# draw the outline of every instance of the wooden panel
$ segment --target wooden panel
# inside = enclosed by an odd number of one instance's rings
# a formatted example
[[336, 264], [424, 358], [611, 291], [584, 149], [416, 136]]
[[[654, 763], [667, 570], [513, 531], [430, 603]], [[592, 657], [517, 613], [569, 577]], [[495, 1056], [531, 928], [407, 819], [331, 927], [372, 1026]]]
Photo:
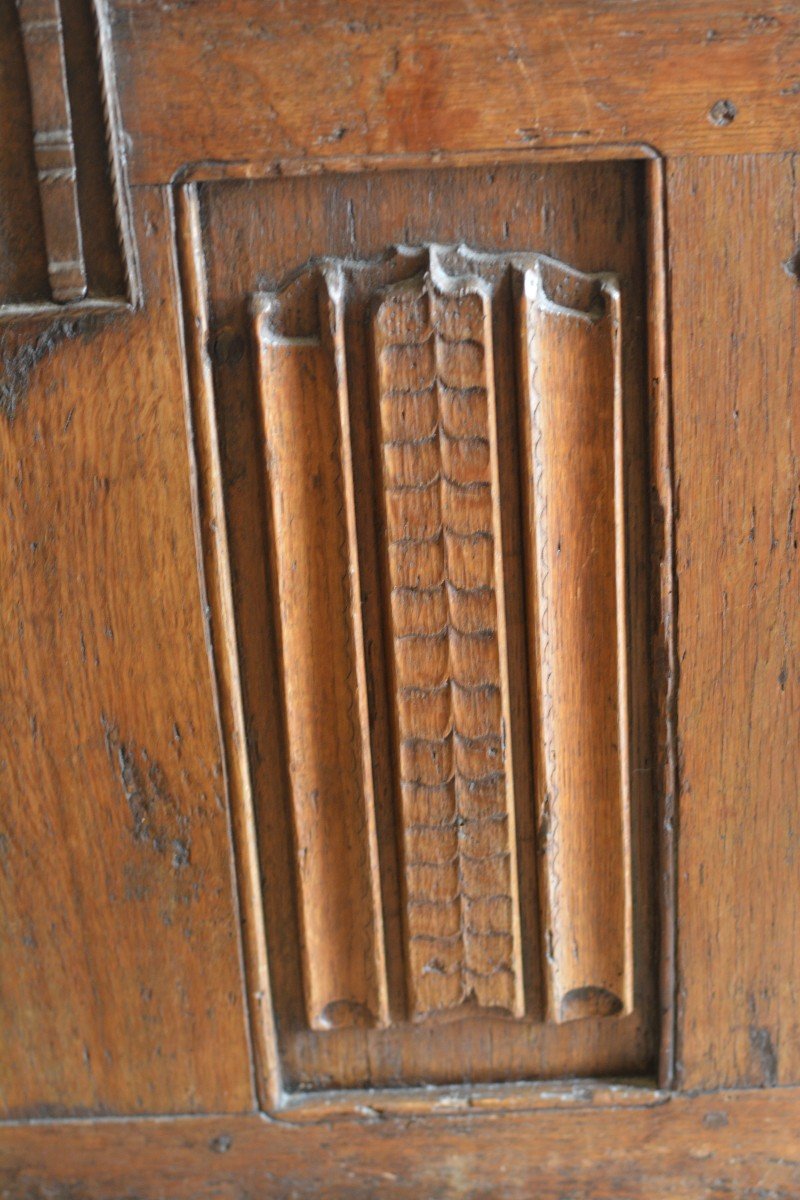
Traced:
[[679, 509], [677, 525], [680, 781], [678, 885], [678, 1078], [684, 1087], [788, 1083], [800, 1077], [800, 1032], [796, 982], [800, 972], [796, 848], [800, 711], [797, 513], [800, 482], [800, 367], [798, 363], [800, 290], [788, 264], [797, 247], [799, 209], [795, 161], [789, 157], [678, 161], [669, 170], [676, 474]]
[[431, 4], [416, 0], [386, 0], [378, 14], [370, 0], [295, 0], [282, 6], [279, 20], [266, 20], [260, 0], [204, 0], [187, 8], [166, 8], [157, 0], [114, 0], [111, 6], [125, 127], [131, 138], [133, 181], [166, 182], [189, 163], [284, 164], [357, 156], [490, 151], [617, 144], [654, 146], [663, 153], [768, 151], [795, 148], [798, 113], [797, 7], [785, 0], [767, 0], [757, 7], [714, 0], [612, 0], [570, 0], [556, 8], [517, 0], [466, 7], [457, 0]]
[[[216, 431], [200, 415], [198, 449], [226, 503], [229, 554], [209, 536], [209, 577], [230, 571], [232, 612], [219, 611], [214, 642], [239, 652], [227, 675], [242, 675], [243, 727], [230, 723], [228, 745], [246, 747], [256, 822], [245, 843], [259, 845], [278, 1055], [286, 1092], [352, 1087], [646, 1070], [651, 1064], [655, 1036], [652, 867], [655, 847], [651, 781], [649, 520], [646, 455], [643, 174], [638, 166], [465, 169], [198, 186], [182, 194], [205, 253], [191, 252], [208, 299], [186, 320], [195, 359], [209, 349]], [[576, 476], [561, 581], [559, 634], [578, 656], [598, 658], [582, 690], [559, 702], [563, 758], [586, 754], [587, 769], [564, 781], [563, 842], [542, 821], [536, 848], [537, 786], [529, 747], [540, 720], [531, 638], [538, 622], [536, 552], [522, 508], [522, 415], [528, 411], [524, 280], [543, 260], [539, 248], [567, 259], [577, 270], [551, 266], [589, 291], [586, 344], [554, 332], [540, 373], [565, 382], [549, 451], [554, 471], [572, 459], [586, 464]], [[537, 857], [568, 898], [550, 920], [550, 950], [538, 932]], [[276, 1104], [276, 1065], [268, 1052], [259, 1066], [266, 1103]], [[599, 602], [589, 631], [569, 586]], [[611, 265], [616, 272], [625, 318], [617, 310], [611, 278], [581, 272]], [[597, 321], [591, 306], [606, 286], [613, 304]], [[558, 994], [545, 1014], [542, 980], [549, 975]], [[250, 948], [251, 990], [262, 970]], [[250, 782], [242, 785], [241, 814], [249, 807]]]
[[632, 1003], [629, 712], [624, 434], [620, 352], [621, 322], [619, 291], [612, 277], [590, 279], [567, 272], [558, 264], [542, 262], [526, 273], [522, 315], [525, 333], [524, 383], [528, 402], [522, 416], [526, 463], [527, 523], [533, 534], [528, 544], [530, 636], [538, 658], [537, 723], [533, 731], [541, 775], [539, 793], [543, 899], [546, 917], [548, 999], [551, 1018], [558, 1021], [630, 1010]]
[[259, 296], [254, 316], [273, 536], [272, 544], [280, 619], [284, 711], [299, 885], [306, 1014], [311, 1029], [386, 1022], [387, 1003], [372, 781], [372, 768], [355, 525], [342, 298], [312, 291], [305, 304], [313, 310], [304, 323], [293, 310], [293, 294]]
[[57, 1194], [79, 1195], [85, 1200], [120, 1200], [132, 1194], [144, 1200], [231, 1200], [243, 1194], [258, 1200], [306, 1196], [345, 1200], [399, 1200], [412, 1195], [454, 1200], [503, 1196], [503, 1200], [563, 1200], [567, 1197], [597, 1200], [789, 1200], [800, 1192], [800, 1158], [797, 1140], [800, 1098], [796, 1089], [666, 1098], [663, 1094], [638, 1107], [630, 1096], [609, 1097], [594, 1110], [564, 1099], [551, 1084], [541, 1109], [534, 1098], [517, 1097], [523, 1107], [500, 1116], [465, 1111], [469, 1099], [451, 1093], [450, 1110], [425, 1119], [381, 1109], [379, 1100], [365, 1096], [362, 1121], [331, 1121], [330, 1115], [313, 1124], [263, 1120], [256, 1117], [219, 1117], [174, 1121], [48, 1125], [0, 1130], [0, 1183], [6, 1200]]
[[252, 1100], [228, 834], [226, 792], [203, 623], [192, 518], [170, 213], [164, 196], [140, 194], [138, 224], [150, 300], [147, 312], [121, 319], [91, 318], [20, 323], [2, 331], [0, 441], [6, 512], [2, 562], [2, 745], [0, 765], [0, 1109], [9, 1116], [246, 1109]]

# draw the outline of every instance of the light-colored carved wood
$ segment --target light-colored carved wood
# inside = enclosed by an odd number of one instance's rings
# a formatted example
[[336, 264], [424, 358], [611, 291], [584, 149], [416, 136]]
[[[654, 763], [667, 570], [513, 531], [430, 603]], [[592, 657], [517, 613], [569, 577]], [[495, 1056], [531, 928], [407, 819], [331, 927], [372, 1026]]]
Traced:
[[619, 293], [612, 278], [580, 276], [544, 259], [526, 272], [523, 298], [524, 361], [523, 382], [528, 402], [522, 406], [529, 528], [529, 607], [537, 686], [537, 743], [540, 749], [539, 827], [549, 1012], [555, 1022], [628, 1011], [632, 1007], [629, 723], [625, 525]]
[[393, 640], [397, 735], [405, 864], [408, 979], [411, 1010], [417, 1017], [470, 1002], [520, 1015], [524, 1008], [520, 954], [511, 750], [506, 738], [509, 704], [507, 685], [491, 343], [490, 295], [488, 289], [442, 289], [427, 276], [388, 290], [374, 316]]
[[314, 1029], [381, 1024], [388, 1018], [358, 563], [355, 531], [341, 280], [332, 280], [330, 290], [320, 278], [318, 286], [255, 298], [254, 317], [273, 534], [272, 550], [278, 607], [287, 750], [300, 898], [303, 969], [307, 1022]]
[[68, 94], [62, 23], [59, 0], [17, 0], [26, 58], [33, 116], [34, 144], [48, 261], [48, 272], [53, 300], [60, 302], [79, 300], [85, 295], [87, 284], [78, 206], [77, 178], [70, 103]]

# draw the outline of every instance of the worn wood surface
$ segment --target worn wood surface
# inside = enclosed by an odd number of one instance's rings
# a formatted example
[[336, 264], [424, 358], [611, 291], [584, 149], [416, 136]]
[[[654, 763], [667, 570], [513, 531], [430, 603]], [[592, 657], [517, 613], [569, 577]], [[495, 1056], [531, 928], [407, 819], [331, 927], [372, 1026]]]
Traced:
[[47, 307], [57, 316], [58, 306], [87, 298], [123, 304], [138, 298], [138, 263], [131, 231], [127, 175], [105, 12], [87, 0], [0, 0], [0, 111], [3, 123], [0, 141], [0, 302], [7, 316], [17, 306]]
[[80, 1195], [83, 1200], [117, 1200], [134, 1195], [144, 1200], [277, 1200], [305, 1197], [354, 1200], [435, 1197], [439, 1200], [566, 1200], [655, 1200], [790, 1200], [800, 1192], [800, 1097], [795, 1089], [666, 1099], [648, 1106], [599, 1107], [596, 1111], [551, 1100], [552, 1108], [478, 1116], [391, 1117], [367, 1106], [361, 1122], [325, 1119], [310, 1125], [252, 1117], [38, 1126], [0, 1130], [0, 1187], [5, 1200], [39, 1200]]
[[[800, 107], [800, 16], [796, 4], [772, 0], [756, 9], [709, 0], [569, 0], [561, 6], [314, 0], [266, 9], [254, 0], [115, 0], [103, 7], [99, 42], [88, 2], [63, 0], [63, 69], [73, 117], [78, 209], [90, 297], [132, 295], [120, 246], [134, 259], [112, 171], [125, 160], [142, 186], [185, 177], [287, 177], [204, 189], [188, 250], [198, 297], [186, 318], [194, 422], [219, 420], [219, 446], [200, 465], [198, 526], [210, 596], [198, 578], [169, 191], [141, 187], [136, 201], [145, 308], [116, 318], [96, 304], [0, 327], [0, 459], [5, 479], [0, 665], [0, 1114], [11, 1117], [245, 1111], [254, 1105], [227, 803], [233, 794], [249, 981], [263, 1103], [278, 1105], [282, 1066], [288, 1088], [653, 1069], [656, 1041], [651, 733], [633, 683], [655, 679], [662, 824], [676, 827], [677, 1084], [684, 1089], [755, 1085], [759, 1091], [701, 1096], [510, 1088], [494, 1115], [492, 1094], [401, 1092], [291, 1098], [280, 1120], [229, 1116], [195, 1120], [0, 1127], [0, 1190], [8, 1197], [403, 1195], [787, 1200], [800, 1194], [800, 1097], [791, 1087], [800, 1072], [797, 985], [797, 386], [800, 220], [795, 149]], [[308, 1030], [327, 1005], [304, 994], [290, 771], [282, 756], [281, 632], [272, 618], [269, 493], [246, 302], [313, 255], [374, 256], [399, 241], [541, 248], [585, 271], [613, 269], [640, 307], [620, 327], [642, 403], [624, 411], [634, 519], [626, 542], [632, 644], [631, 813], [632, 904], [619, 922], [619, 895], [607, 896], [615, 937], [594, 940], [633, 1013], [539, 1026], [547, 949], [537, 922], [531, 760], [518, 729], [535, 727], [539, 700], [508, 684], [513, 753], [504, 803], [517, 824], [520, 929], [508, 960], [522, 977], [526, 1018], [454, 1021], [437, 991], [444, 1018], [409, 1028]], [[57, 131], [36, 112], [43, 72], [30, 79], [14, 2], [0, 0], [0, 301], [48, 303], [48, 224], [38, 195], [33, 133]], [[357, 653], [362, 795], [369, 792], [364, 720], [389, 728], [395, 675], [427, 664], [392, 661], [381, 593], [381, 536], [362, 537], [389, 488], [366, 419], [352, 423], [348, 455], [371, 473], [369, 486], [343, 491], [353, 642]], [[362, 989], [393, 1022], [406, 1017], [403, 846], [397, 834], [395, 751], [371, 762], [386, 971], [370, 929]], [[669, 338], [654, 265], [645, 263], [643, 166], [612, 166], [616, 199], [599, 164], [581, 166], [579, 184], [540, 169], [549, 154], [647, 154], [651, 146], [668, 156]], [[506, 617], [523, 598], [526, 522], [517, 505], [493, 498], [491, 518], [503, 547], [503, 570], [485, 571], [481, 586], [505, 589]], [[305, 832], [341, 848], [339, 878], [376, 900], [375, 859], [315, 828], [309, 806]], [[680, 597], [676, 669], [662, 613], [645, 603], [652, 572]], [[520, 465], [520, 432], [498, 407], [498, 460]], [[495, 630], [513, 663], [526, 663], [526, 630], [508, 619]], [[342, 932], [325, 908], [338, 893], [311, 878], [322, 935]], [[310, 963], [340, 993], [341, 941]], [[671, 577], [669, 458], [677, 476], [677, 576]], [[671, 795], [666, 717], [677, 717], [679, 796]], [[123, 121], [97, 61], [116, 50]], [[365, 319], [348, 362], [364, 369], [372, 353]], [[648, 322], [655, 405], [644, 398], [645, 314]], [[668, 352], [674, 361], [672, 425], [662, 401]], [[209, 668], [206, 601], [222, 633]], [[647, 459], [653, 449], [654, 525], [648, 524]], [[617, 880], [625, 832], [608, 837]], [[618, 660], [611, 724], [624, 703]], [[271, 1040], [270, 986], [276, 994], [277, 1042]], [[518, 976], [504, 1006], [520, 1007]], [[624, 793], [621, 770], [603, 795]], [[300, 727], [304, 750], [325, 751]], [[659, 863], [666, 897], [673, 864]], [[654, 302], [642, 303], [646, 265]]]
[[4, 485], [2, 561], [0, 815], [0, 1108], [6, 1115], [247, 1109], [251, 1096], [224, 784], [203, 622], [193, 530], [170, 210], [163, 193], [140, 194], [137, 231], [147, 275], [147, 309], [135, 315], [20, 324], [2, 329], [0, 452]]
[[[649, 514], [646, 465], [644, 171], [642, 164], [550, 165], [198, 185], [207, 274], [210, 349], [253, 798], [262, 865], [270, 976], [284, 1083], [288, 1091], [653, 1069], [656, 1019], [654, 892], [655, 816], [650, 787]], [[605, 324], [602, 429], [565, 427], [558, 453], [567, 462], [587, 440], [612, 467], [601, 495], [608, 554], [596, 543], [612, 588], [603, 592], [603, 642], [609, 641], [603, 707], [620, 742], [618, 586], [634, 660], [630, 722], [635, 843], [626, 843], [621, 750], [600, 755], [608, 822], [585, 839], [580, 818], [567, 856], [580, 849], [580, 866], [560, 867], [571, 883], [577, 923], [553, 926], [566, 964], [579, 944], [589, 977], [569, 975], [563, 992], [577, 991], [593, 1016], [558, 1028], [544, 1018], [541, 992], [548, 952], [539, 935], [534, 791], [530, 762], [532, 680], [522, 563], [535, 557], [532, 529], [522, 517], [521, 428], [529, 400], [520, 367], [526, 320], [514, 293], [529, 266], [524, 249], [550, 252], [579, 269], [618, 271], [626, 319]], [[320, 1018], [328, 1005], [368, 998], [367, 980], [381, 978], [364, 897], [372, 886], [367, 834], [370, 802], [375, 806], [390, 1021], [366, 1020]], [[616, 520], [614, 430], [617, 426], [614, 341], [618, 337], [626, 414], [621, 460], [630, 494], [627, 519]], [[364, 761], [369, 739], [372, 797], [340, 776], [337, 754]], [[580, 612], [563, 603], [558, 623], [565, 643], [584, 646]], [[575, 711], [563, 717], [565, 746], [582, 748]], [[580, 989], [595, 986], [612, 994], [617, 1016]], [[258, 293], [260, 336], [254, 346], [247, 309]], [[597, 401], [589, 354], [583, 411]], [[347, 516], [348, 464], [352, 464], [354, 527]], [[630, 859], [635, 889], [632, 916], [626, 909]], [[616, 922], [613, 945], [597, 935], [610, 918]], [[322, 1004], [308, 1001], [318, 983], [331, 990]], [[457, 235], [483, 254], [451, 249]], [[362, 604], [349, 615], [355, 575]], [[363, 637], [366, 686], [361, 682], [358, 647]], [[581, 703], [593, 707], [600, 689], [588, 688]], [[298, 398], [290, 419], [283, 402], [289, 391]], [[583, 649], [567, 660], [576, 680]], [[552, 831], [543, 823], [538, 837], [546, 850]], [[286, 387], [273, 387], [278, 362]]]
[[800, 731], [798, 640], [800, 636], [797, 512], [800, 498], [800, 365], [798, 361], [800, 289], [790, 261], [798, 249], [799, 207], [795, 158], [748, 158], [675, 162], [668, 174], [677, 529], [680, 783], [678, 858], [678, 1080], [685, 1087], [789, 1083], [800, 1074], [798, 875], [798, 742]]
[[[156, 0], [113, 0], [111, 11], [124, 121], [132, 146], [132, 175], [136, 181], [165, 182], [187, 164], [310, 162], [346, 156], [595, 145], [599, 143], [651, 144], [663, 153], [767, 151], [794, 148], [800, 108], [797, 5], [786, 0], [769, 0], [757, 7], [709, 0], [615, 0], [603, 4], [574, 0], [554, 6], [511, 0], [501, 4], [392, 0], [386, 3], [293, 0], [272, 14], [257, 0], [203, 0], [188, 7], [166, 6]], [[208, 104], [209, 95], [225, 101]]]

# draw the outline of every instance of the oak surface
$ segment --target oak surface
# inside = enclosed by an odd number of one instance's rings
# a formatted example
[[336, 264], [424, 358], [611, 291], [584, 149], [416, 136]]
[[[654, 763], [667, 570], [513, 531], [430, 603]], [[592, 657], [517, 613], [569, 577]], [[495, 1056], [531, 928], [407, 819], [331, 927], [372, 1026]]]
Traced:
[[795, 1088], [770, 1092], [720, 1093], [709, 1096], [659, 1098], [638, 1108], [628, 1099], [617, 1107], [609, 1095], [595, 1111], [551, 1096], [550, 1108], [538, 1108], [533, 1098], [527, 1111], [422, 1117], [387, 1115], [365, 1095], [361, 1121], [333, 1120], [298, 1124], [254, 1117], [58, 1125], [0, 1130], [0, 1186], [5, 1200], [81, 1195], [82, 1200], [119, 1200], [134, 1195], [144, 1200], [280, 1200], [313, 1197], [341, 1200], [400, 1200], [433, 1196], [438, 1200], [562, 1200], [710, 1200], [790, 1200], [800, 1192], [800, 1096]]
[[496, 4], [480, 0], [413, 0], [293, 1], [267, 13], [259, 0], [201, 0], [188, 6], [165, 5], [157, 0], [113, 0], [110, 16], [120, 67], [120, 91], [125, 127], [132, 140], [131, 176], [135, 182], [166, 182], [189, 164], [229, 165], [246, 173], [249, 164], [315, 163], [356, 156], [519, 150], [544, 147], [653, 146], [662, 154], [764, 152], [794, 148], [800, 106], [797, 7], [786, 0], [770, 0], [758, 6], [709, 0], [610, 0], [569, 0], [556, 6], [517, 0]]
[[[717, 0], [567, 0], [566, 4], [297, 0], [266, 7], [257, 0], [111, 0], [97, 9], [83, 0], [60, 0], [68, 97], [74, 128], [78, 213], [91, 304], [53, 311], [33, 140], [37, 120], [32, 102], [47, 73], [26, 55], [13, 0], [0, 0], [0, 302], [37, 305], [40, 316], [0, 314], [0, 464], [5, 482], [0, 560], [0, 1113], [7, 1118], [227, 1112], [198, 1120], [0, 1125], [0, 1179], [5, 1198], [75, 1197], [468, 1196], [786, 1200], [800, 1194], [800, 1099], [800, 1048], [797, 947], [797, 462], [800, 217], [795, 150], [800, 109], [800, 20], [796, 3], [771, 0], [757, 7]], [[640, 487], [633, 508], [655, 515], [630, 538], [631, 598], [645, 595], [652, 577], [679, 600], [674, 658], [667, 609], [631, 613], [642, 668], [669, 685], [654, 697], [665, 846], [674, 826], [678, 856], [656, 862], [652, 825], [634, 822], [634, 962], [653, 964], [651, 869], [658, 874], [668, 921], [676, 875], [676, 1087], [754, 1089], [700, 1097], [549, 1084], [530, 1095], [507, 1087], [495, 1113], [485, 1090], [291, 1097], [279, 1121], [231, 1115], [253, 1109], [255, 1071], [262, 1103], [278, 1104], [280, 1079], [249, 1046], [269, 1039], [266, 956], [245, 976], [231, 855], [237, 849], [245, 944], [264, 946], [255, 906], [265, 894], [280, 1046], [289, 1088], [475, 1076], [652, 1069], [657, 1029], [654, 970], [634, 985], [635, 1012], [607, 1031], [591, 1020], [515, 1042], [510, 1022], [430, 1028], [414, 1047], [378, 1030], [327, 1031], [324, 1051], [305, 1023], [289, 805], [241, 805], [232, 840], [226, 808], [250, 753], [256, 797], [289, 795], [281, 755], [280, 637], [271, 619], [264, 556], [269, 524], [246, 301], [311, 255], [378, 254], [394, 241], [538, 245], [583, 270], [619, 269], [634, 293], [649, 292], [632, 344], [663, 344], [672, 354], [672, 412], [643, 398], [629, 452]], [[374, 769], [389, 1015], [404, 1011], [401, 851], [395, 840], [391, 761]], [[533, 856], [532, 765], [518, 738], [513, 765], [524, 987], [531, 1009], [543, 1008]], [[194, 250], [207, 254], [213, 325], [199, 302], [180, 312], [170, 208], [184, 178], [259, 180], [204, 187]], [[259, 646], [243, 682], [210, 659], [208, 542], [218, 544], [237, 595], [240, 646]], [[204, 373], [217, 385], [232, 560], [228, 561], [222, 496], [195, 507], [192, 448], [184, 409], [214, 425]], [[619, 201], [608, 205], [599, 161], [582, 165], [580, 187], [540, 172], [548, 156], [625, 159], [665, 154], [666, 214], [634, 165], [613, 165]], [[136, 292], [117, 178], [124, 158], [132, 172], [144, 292], [140, 311], [99, 312]], [[499, 515], [508, 595], [522, 596], [524, 519], [508, 504]], [[369, 637], [364, 658], [377, 723], [390, 722], [388, 668]], [[665, 215], [670, 261], [667, 306], [644, 229]], [[649, 729], [635, 727], [632, 790], [648, 782]], [[235, 755], [217, 729], [218, 709], [237, 709]], [[671, 791], [667, 718], [678, 721], [677, 790]], [[499, 421], [501, 454], [519, 462], [519, 431]], [[663, 1027], [671, 1027], [672, 954], [664, 954]], [[508, 622], [508, 655], [524, 662], [526, 633]], [[366, 626], [381, 625], [377, 588], [364, 589]], [[371, 460], [362, 422], [352, 426], [353, 458]], [[379, 579], [380, 543], [364, 551], [367, 583]], [[510, 722], [528, 728], [535, 699], [516, 703]], [[651, 359], [654, 393], [666, 396], [665, 363]], [[182, 332], [188, 334], [191, 399], [185, 396]], [[672, 501], [678, 519], [676, 577], [670, 556]], [[108, 87], [113, 50], [123, 114]], [[354, 497], [359, 521], [380, 496]], [[262, 855], [245, 825], [255, 806]]]
[[785, 157], [678, 161], [670, 166], [668, 178], [677, 527], [680, 791], [678, 817], [677, 917], [678, 1079], [684, 1088], [791, 1083], [800, 1075], [800, 1011], [798, 1007], [798, 741], [800, 737], [798, 561], [800, 410], [800, 288], [788, 265], [798, 246], [797, 159]]
[[[139, 195], [137, 231], [147, 279], [147, 307], [135, 316], [32, 324], [2, 329], [4, 410], [0, 415], [0, 461], [4, 485], [0, 681], [3, 698], [0, 768], [0, 1107], [6, 1116], [250, 1109], [252, 1101], [223, 773], [204, 630], [194, 537], [169, 198], [146, 192]], [[34, 345], [33, 361], [18, 352]]]

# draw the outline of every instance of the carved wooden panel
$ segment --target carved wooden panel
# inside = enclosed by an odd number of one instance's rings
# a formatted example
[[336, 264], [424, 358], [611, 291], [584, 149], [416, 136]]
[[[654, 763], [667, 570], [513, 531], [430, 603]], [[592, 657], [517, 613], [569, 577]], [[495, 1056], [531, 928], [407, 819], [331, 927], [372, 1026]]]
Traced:
[[[522, 212], [519, 190], [537, 192], [544, 224], [538, 235], [522, 223], [460, 243], [451, 233], [469, 225], [453, 200], [470, 186], [477, 217], [484, 180], [478, 172], [450, 171], [449, 219], [431, 218], [414, 242], [403, 187], [354, 183], [346, 249], [327, 228], [326, 184], [220, 186], [183, 192], [179, 212], [189, 340], [199, 339], [193, 388], [219, 425], [219, 486], [229, 544], [208, 543], [206, 557], [231, 559], [230, 593], [217, 612], [225, 627], [224, 687], [242, 687], [242, 709], [231, 708], [230, 743], [255, 808], [242, 834], [261, 856], [262, 895], [249, 886], [244, 904], [264, 908], [265, 943], [250, 950], [270, 977], [273, 1096], [278, 1072], [287, 1088], [645, 1070], [654, 1047], [651, 737], [648, 549], [643, 236], [630, 193], [642, 184], [636, 168], [594, 167], [594, 191], [584, 197], [581, 169], [561, 167], [506, 181], [496, 211]], [[572, 239], [552, 236], [564, 194], [572, 206]], [[287, 249], [264, 197], [295, 230]], [[356, 211], [370, 230], [354, 237]], [[317, 253], [305, 233], [317, 221]]]

